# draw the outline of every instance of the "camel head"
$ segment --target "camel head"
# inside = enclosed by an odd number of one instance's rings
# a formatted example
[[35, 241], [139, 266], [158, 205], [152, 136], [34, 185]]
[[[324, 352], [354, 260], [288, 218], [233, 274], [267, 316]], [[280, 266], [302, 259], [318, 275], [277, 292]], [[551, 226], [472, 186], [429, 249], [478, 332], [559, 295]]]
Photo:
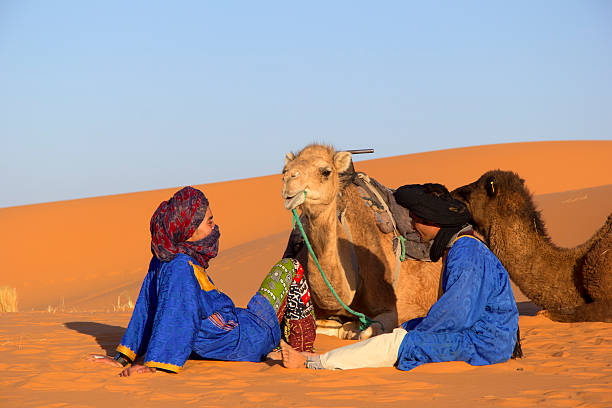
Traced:
[[291, 210], [301, 205], [305, 212], [311, 211], [320, 206], [327, 206], [337, 199], [341, 173], [353, 170], [351, 153], [342, 151], [337, 152], [330, 146], [315, 144], [307, 146], [296, 155], [290, 152], [285, 156], [285, 165], [283, 169], [283, 179], [282, 195], [286, 209]]
[[493, 227], [506, 225], [513, 220], [521, 219], [528, 220], [539, 232], [544, 233], [544, 227], [539, 214], [533, 203], [531, 194], [524, 184], [524, 180], [515, 173], [510, 171], [494, 170], [485, 173], [475, 182], [456, 189], [451, 193], [454, 197], [466, 203], [471, 214], [473, 223], [477, 230], [489, 240], [489, 235]]

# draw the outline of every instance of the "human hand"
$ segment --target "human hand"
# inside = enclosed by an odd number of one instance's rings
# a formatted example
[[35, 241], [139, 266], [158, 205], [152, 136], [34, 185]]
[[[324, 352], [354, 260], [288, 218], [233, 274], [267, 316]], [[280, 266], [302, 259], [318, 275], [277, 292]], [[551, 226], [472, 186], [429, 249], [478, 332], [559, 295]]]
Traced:
[[94, 354], [90, 354], [90, 355], [86, 357], [86, 360], [96, 363], [100, 363], [110, 365], [116, 367], [124, 367], [119, 362], [115, 360], [111, 357], [106, 355]]
[[156, 369], [155, 368], [137, 364], [135, 364], [131, 366], [124, 369], [119, 375], [123, 377], [126, 377], [135, 374], [140, 374], [155, 373]]
[[368, 339], [372, 337], [377, 336], [384, 333], [383, 326], [380, 322], [376, 321], [373, 321], [369, 327], [359, 333], [359, 340], [363, 340]]

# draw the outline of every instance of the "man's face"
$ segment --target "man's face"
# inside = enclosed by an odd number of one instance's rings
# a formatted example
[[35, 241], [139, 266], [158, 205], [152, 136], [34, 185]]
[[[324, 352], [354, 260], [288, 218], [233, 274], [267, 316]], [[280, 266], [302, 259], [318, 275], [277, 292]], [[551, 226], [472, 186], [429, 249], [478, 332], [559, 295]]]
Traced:
[[427, 242], [433, 240], [441, 228], [437, 225], [429, 222], [417, 216], [410, 212], [410, 216], [412, 219], [412, 228], [417, 231], [419, 235], [422, 242]]
[[206, 237], [211, 233], [215, 226], [215, 223], [213, 219], [213, 215], [210, 206], [209, 206], [203, 220], [191, 237], [186, 240], [189, 242], [198, 241]]

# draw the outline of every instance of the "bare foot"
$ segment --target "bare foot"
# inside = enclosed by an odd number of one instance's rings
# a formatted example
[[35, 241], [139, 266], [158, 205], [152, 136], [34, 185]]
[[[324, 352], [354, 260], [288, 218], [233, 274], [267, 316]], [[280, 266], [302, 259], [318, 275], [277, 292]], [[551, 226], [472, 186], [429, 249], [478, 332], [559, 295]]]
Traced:
[[116, 367], [123, 367], [120, 363], [109, 356], [97, 354], [90, 354], [90, 355], [86, 357], [86, 360], [96, 363], [100, 363], [110, 365]]
[[300, 352], [296, 350], [284, 341], [282, 339], [280, 343], [281, 348], [282, 358], [282, 363], [284, 367], [289, 368], [305, 368], [306, 358], [309, 355], [313, 355], [313, 353]]
[[280, 350], [274, 350], [266, 355], [266, 359], [273, 360], [281, 360], [282, 358], [282, 354]]
[[155, 373], [157, 369], [150, 367], [147, 366], [136, 364], [133, 365], [124, 369], [119, 375], [123, 377], [125, 377], [136, 374], [140, 374]]

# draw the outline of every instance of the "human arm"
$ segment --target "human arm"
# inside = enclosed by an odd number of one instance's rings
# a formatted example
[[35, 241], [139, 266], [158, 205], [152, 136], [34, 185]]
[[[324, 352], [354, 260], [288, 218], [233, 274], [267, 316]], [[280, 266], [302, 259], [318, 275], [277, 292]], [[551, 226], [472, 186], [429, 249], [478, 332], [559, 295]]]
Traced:
[[[130, 363], [145, 352], [150, 334], [155, 313], [156, 284], [156, 277], [159, 267], [159, 262], [154, 256], [150, 263], [149, 270], [143, 282], [127, 328], [116, 350]], [[125, 361], [121, 361], [122, 365], [126, 365]]]
[[191, 266], [186, 262], [176, 262], [161, 272], [158, 281], [157, 306], [145, 357], [145, 366], [175, 372], [180, 370], [191, 353], [194, 340], [199, 329], [201, 320], [200, 289]]
[[[484, 259], [478, 247], [479, 243], [465, 242], [458, 241], [448, 254], [443, 278], [444, 294], [431, 308], [426, 316], [420, 320], [415, 320], [407, 322], [403, 325], [406, 330], [413, 330], [437, 332], [452, 331], [460, 331], [472, 327], [477, 320], [482, 316], [487, 303], [489, 289], [485, 279], [485, 266]], [[461, 240], [468, 240], [468, 237]]]

